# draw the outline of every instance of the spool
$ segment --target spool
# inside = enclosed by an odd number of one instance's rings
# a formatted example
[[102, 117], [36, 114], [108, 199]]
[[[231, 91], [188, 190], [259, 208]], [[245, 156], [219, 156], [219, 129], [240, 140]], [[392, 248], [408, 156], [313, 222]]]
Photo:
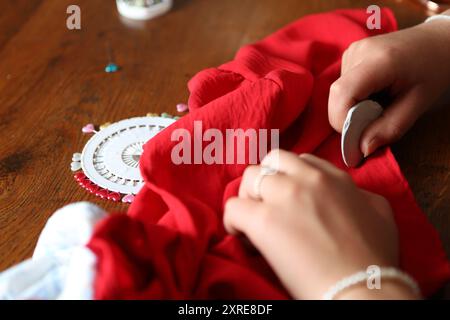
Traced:
[[116, 0], [118, 10], [121, 15], [127, 18], [135, 20], [148, 20], [167, 13], [171, 9], [173, 2], [172, 0]]

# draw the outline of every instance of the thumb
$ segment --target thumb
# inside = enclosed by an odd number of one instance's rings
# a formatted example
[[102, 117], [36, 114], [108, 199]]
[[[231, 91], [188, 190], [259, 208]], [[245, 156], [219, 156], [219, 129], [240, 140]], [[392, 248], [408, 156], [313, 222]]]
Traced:
[[415, 122], [423, 113], [425, 109], [426, 101], [423, 101], [423, 95], [417, 89], [413, 89], [404, 95], [400, 96], [389, 106], [385, 109], [381, 117], [377, 119], [368, 126], [363, 133], [360, 143], [361, 150], [366, 158], [380, 147], [390, 144], [398, 140], [412, 127]]

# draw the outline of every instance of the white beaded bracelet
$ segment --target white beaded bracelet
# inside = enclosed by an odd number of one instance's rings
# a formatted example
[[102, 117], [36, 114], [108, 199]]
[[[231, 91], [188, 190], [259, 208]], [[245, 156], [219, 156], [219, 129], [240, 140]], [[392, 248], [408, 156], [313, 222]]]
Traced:
[[450, 15], [440, 14], [438, 15], [434, 15], [429, 17], [425, 20], [425, 24], [426, 23], [436, 20], [449, 20], [450, 22]]
[[[365, 271], [360, 271], [339, 281], [326, 292], [323, 297], [323, 300], [332, 300], [340, 293], [346, 289], [367, 281], [373, 275]], [[421, 292], [419, 287], [416, 281], [407, 274], [403, 272], [398, 269], [389, 267], [390, 268], [380, 268], [380, 275], [381, 279], [387, 279], [399, 281], [411, 289], [413, 293], [419, 297], [421, 297]]]

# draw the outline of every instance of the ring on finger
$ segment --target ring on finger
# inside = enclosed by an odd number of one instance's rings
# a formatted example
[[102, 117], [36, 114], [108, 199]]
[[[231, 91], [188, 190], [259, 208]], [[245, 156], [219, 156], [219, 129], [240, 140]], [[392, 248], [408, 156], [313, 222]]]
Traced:
[[277, 173], [277, 170], [273, 168], [266, 166], [261, 166], [260, 172], [259, 173], [254, 181], [253, 189], [253, 193], [256, 199], [261, 200], [262, 200], [261, 192], [261, 188], [262, 182], [266, 176], [273, 175]]

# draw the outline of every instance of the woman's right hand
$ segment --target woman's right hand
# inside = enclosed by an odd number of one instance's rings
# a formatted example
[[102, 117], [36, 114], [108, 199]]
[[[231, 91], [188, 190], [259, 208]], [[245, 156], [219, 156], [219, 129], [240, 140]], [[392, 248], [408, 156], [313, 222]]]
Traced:
[[[371, 95], [379, 93], [388, 94], [388, 103], [384, 107], [383, 115], [372, 123], [364, 132], [361, 138], [360, 148], [362, 153], [367, 156], [383, 145], [389, 144], [399, 139], [415, 122], [439, 97], [450, 85], [450, 20], [436, 20], [396, 32], [364, 39], [353, 43], [344, 53], [342, 60], [341, 77], [333, 83], [330, 89], [328, 112], [330, 123], [336, 131], [341, 132], [348, 110], [359, 101], [368, 99]], [[450, 10], [445, 13], [450, 15]]]

